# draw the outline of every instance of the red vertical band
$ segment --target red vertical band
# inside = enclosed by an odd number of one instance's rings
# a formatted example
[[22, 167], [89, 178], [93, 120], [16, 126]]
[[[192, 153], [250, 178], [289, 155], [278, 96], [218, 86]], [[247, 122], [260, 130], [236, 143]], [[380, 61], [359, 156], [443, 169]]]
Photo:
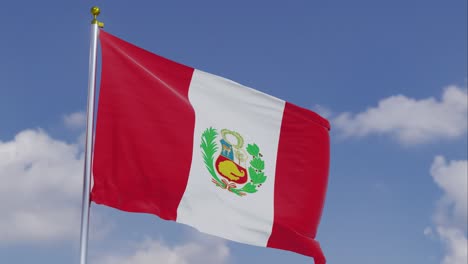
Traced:
[[325, 264], [325, 258], [318, 243], [314, 241], [323, 207], [328, 179], [329, 163], [329, 122], [312, 112], [289, 103], [286, 103], [281, 126], [276, 168], [274, 200], [274, 221], [271, 235], [267, 246], [291, 251], [314, 257], [316, 264]]
[[193, 69], [158, 56], [117, 38], [101, 30], [100, 35], [103, 62], [98, 110], [93, 170], [94, 184], [92, 192], [92, 200], [97, 203], [107, 205], [124, 211], [152, 213], [168, 220], [175, 220], [177, 216], [177, 208], [185, 190], [189, 174], [192, 156], [193, 134], [195, 123], [195, 113], [188, 100], [188, 91]]

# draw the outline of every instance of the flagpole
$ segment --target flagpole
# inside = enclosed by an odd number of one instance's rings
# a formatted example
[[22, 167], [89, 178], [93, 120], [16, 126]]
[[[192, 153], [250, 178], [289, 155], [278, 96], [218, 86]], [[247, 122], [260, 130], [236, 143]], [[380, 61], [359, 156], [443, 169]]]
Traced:
[[100, 13], [100, 9], [95, 6], [91, 8], [91, 14], [93, 15], [93, 19], [91, 22], [91, 29], [90, 48], [88, 80], [88, 91], [87, 114], [87, 124], [85, 150], [84, 173], [81, 220], [80, 243], [80, 264], [87, 264], [87, 251], [89, 223], [90, 203], [91, 172], [92, 166], [93, 141], [94, 121], [95, 92], [96, 76], [97, 39], [99, 32], [99, 27], [103, 27], [102, 23], [97, 21], [97, 17]]

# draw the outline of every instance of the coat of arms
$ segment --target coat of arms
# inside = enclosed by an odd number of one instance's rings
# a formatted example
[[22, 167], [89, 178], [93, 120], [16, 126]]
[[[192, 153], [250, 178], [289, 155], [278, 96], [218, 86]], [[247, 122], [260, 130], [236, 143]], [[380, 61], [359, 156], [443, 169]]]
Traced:
[[[257, 192], [259, 187], [266, 181], [266, 176], [263, 171], [265, 166], [263, 157], [257, 144], [248, 144], [245, 148], [243, 137], [237, 132], [226, 129], [222, 129], [219, 134], [215, 128], [207, 128], [202, 134], [200, 146], [202, 150], [203, 160], [208, 171], [212, 177], [212, 181], [216, 186], [229, 191], [239, 196], [244, 196], [248, 193], [253, 193]], [[216, 153], [218, 154], [215, 160]], [[217, 142], [218, 138], [219, 144]]]

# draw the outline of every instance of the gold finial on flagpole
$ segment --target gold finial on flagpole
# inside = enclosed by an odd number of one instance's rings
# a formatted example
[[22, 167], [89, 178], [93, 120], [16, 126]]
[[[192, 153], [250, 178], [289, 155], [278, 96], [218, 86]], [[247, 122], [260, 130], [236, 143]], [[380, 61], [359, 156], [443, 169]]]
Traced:
[[93, 21], [92, 19], [91, 24], [96, 24], [101, 28], [105, 27], [104, 26], [104, 23], [97, 20], [97, 17], [100, 13], [100, 8], [96, 6], [93, 6], [90, 11], [93, 16]]

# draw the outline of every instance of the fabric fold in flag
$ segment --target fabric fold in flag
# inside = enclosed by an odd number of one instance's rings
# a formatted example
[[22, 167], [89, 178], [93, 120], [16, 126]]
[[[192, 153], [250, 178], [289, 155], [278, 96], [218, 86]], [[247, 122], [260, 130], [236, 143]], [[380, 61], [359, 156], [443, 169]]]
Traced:
[[202, 232], [245, 244], [281, 249], [313, 257], [318, 264], [325, 264], [325, 258], [319, 245], [315, 239], [325, 199], [329, 166], [329, 122], [318, 114], [224, 78], [183, 65], [151, 53], [101, 30], [102, 70], [96, 129], [93, 168], [94, 185], [91, 195], [92, 201], [128, 212], [148, 213], [191, 226]]

